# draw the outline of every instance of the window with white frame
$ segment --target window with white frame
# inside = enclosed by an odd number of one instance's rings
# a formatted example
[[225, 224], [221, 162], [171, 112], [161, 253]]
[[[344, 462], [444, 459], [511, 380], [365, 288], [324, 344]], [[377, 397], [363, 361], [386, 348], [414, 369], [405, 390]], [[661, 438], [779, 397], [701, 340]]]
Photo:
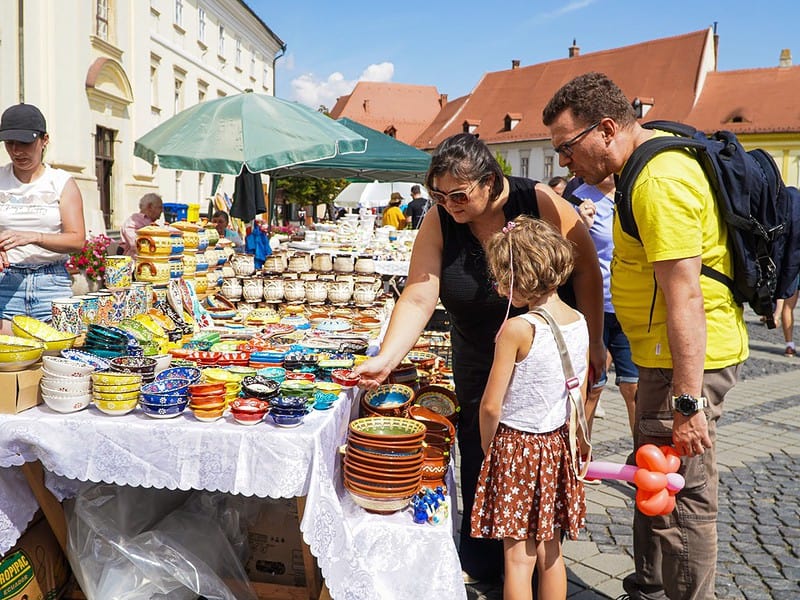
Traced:
[[235, 66], [237, 69], [241, 69], [242, 50], [242, 46], [241, 39], [237, 38], [235, 41]]
[[159, 107], [159, 86], [158, 86], [160, 58], [158, 56], [151, 54], [150, 69], [150, 89], [151, 107]]
[[547, 181], [553, 177], [554, 169], [554, 155], [546, 155], [544, 159], [544, 167], [543, 180]]
[[270, 81], [270, 73], [269, 66], [265, 60], [262, 71], [262, 86], [268, 89]]
[[218, 56], [224, 56], [225, 46], [225, 32], [224, 25], [220, 24], [218, 32]]
[[95, 32], [98, 38], [108, 41], [109, 39], [109, 34], [110, 0], [96, 0], [96, 20]]
[[184, 84], [185, 74], [175, 70], [174, 81], [174, 96], [173, 94], [174, 104], [173, 109], [175, 115], [184, 109]]
[[198, 9], [198, 41], [205, 42], [206, 16], [205, 10], [201, 6]]
[[183, 23], [183, 0], [174, 0], [174, 24], [182, 27]]
[[202, 80], [198, 80], [198, 103], [203, 102], [206, 98], [208, 91], [208, 84]]
[[529, 171], [529, 156], [525, 156], [520, 158], [520, 177], [527, 178]]
[[256, 72], [256, 56], [255, 51], [252, 51], [250, 57], [250, 64], [249, 75], [251, 79], [255, 80]]

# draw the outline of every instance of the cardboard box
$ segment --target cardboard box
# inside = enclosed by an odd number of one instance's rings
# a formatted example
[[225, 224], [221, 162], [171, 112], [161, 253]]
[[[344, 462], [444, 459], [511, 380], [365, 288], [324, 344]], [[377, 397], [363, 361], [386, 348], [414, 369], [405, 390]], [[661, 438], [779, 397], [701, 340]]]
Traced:
[[16, 414], [42, 403], [41, 393], [39, 384], [42, 377], [41, 362], [28, 369], [14, 372], [0, 372], [0, 389], [3, 393], [0, 397], [0, 414]]
[[0, 561], [0, 600], [42, 600], [60, 597], [67, 585], [71, 575], [71, 571], [67, 560], [46, 520], [40, 514], [40, 518], [32, 523], [16, 545]]
[[248, 540], [250, 555], [245, 566], [249, 579], [254, 582], [296, 586], [305, 586], [306, 579], [302, 551], [302, 537], [299, 527], [296, 498], [289, 499], [265, 499], [257, 523], [248, 530]]

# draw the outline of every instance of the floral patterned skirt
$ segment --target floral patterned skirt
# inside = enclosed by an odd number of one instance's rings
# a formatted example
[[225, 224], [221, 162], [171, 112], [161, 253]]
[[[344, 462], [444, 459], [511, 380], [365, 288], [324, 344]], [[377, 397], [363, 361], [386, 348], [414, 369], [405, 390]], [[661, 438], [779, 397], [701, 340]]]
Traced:
[[471, 537], [496, 539], [511, 538], [516, 540], [533, 539], [540, 541], [552, 540], [557, 534], [554, 529], [562, 529], [570, 539], [577, 539], [580, 529], [585, 526], [585, 494], [583, 484], [574, 473], [570, 456], [568, 425], [549, 433], [528, 433], [500, 424], [481, 467], [471, 519]]

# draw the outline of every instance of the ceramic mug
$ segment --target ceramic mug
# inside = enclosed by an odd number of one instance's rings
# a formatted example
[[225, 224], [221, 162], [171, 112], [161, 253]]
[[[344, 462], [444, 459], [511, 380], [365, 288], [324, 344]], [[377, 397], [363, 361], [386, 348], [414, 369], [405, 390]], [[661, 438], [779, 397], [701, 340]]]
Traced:
[[93, 323], [105, 326], [112, 325], [114, 322], [114, 309], [115, 297], [109, 292], [91, 292], [86, 295], [97, 299], [97, 306]]
[[248, 278], [243, 281], [242, 288], [242, 295], [244, 300], [252, 303], [259, 302], [263, 296], [263, 280], [259, 278]]
[[131, 283], [133, 263], [132, 256], [107, 256], [104, 260], [105, 271], [104, 274], [105, 287], [111, 290], [125, 289], [129, 287]]
[[312, 263], [312, 268], [316, 271], [323, 272], [327, 272], [333, 270], [332, 258], [330, 254], [326, 253], [318, 253], [314, 255]]
[[90, 324], [94, 324], [96, 322], [99, 300], [97, 296], [87, 295], [79, 296], [81, 303], [81, 312], [84, 328]]
[[328, 293], [328, 289], [325, 281], [313, 280], [306, 280], [304, 285], [306, 301], [310, 303], [323, 303], [327, 299]]
[[279, 302], [283, 300], [284, 296], [284, 280], [279, 278], [275, 277], [273, 278], [269, 278], [264, 281], [263, 289], [264, 295], [264, 300], [268, 302]]
[[343, 304], [350, 301], [353, 293], [353, 284], [349, 281], [327, 281], [328, 299], [329, 301], [335, 304]]
[[83, 320], [82, 305], [83, 303], [81, 297], [70, 297], [66, 298], [53, 299], [51, 309], [53, 326], [60, 331], [69, 333], [78, 334], [82, 333], [84, 325]]
[[255, 272], [254, 256], [247, 254], [235, 254], [230, 258], [230, 262], [237, 276], [242, 277], [247, 277], [251, 275]]
[[224, 278], [221, 288], [221, 294], [228, 299], [237, 302], [242, 299], [243, 290], [242, 283], [240, 279], [236, 277], [231, 277], [229, 278]]
[[305, 281], [298, 279], [286, 279], [284, 282], [284, 295], [286, 300], [290, 302], [305, 300]]

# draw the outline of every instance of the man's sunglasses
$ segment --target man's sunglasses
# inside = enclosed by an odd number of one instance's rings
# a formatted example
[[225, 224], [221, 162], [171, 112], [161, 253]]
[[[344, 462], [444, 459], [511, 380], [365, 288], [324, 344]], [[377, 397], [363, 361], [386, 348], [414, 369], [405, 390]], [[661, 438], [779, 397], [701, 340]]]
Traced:
[[448, 201], [452, 201], [454, 204], [461, 205], [466, 204], [469, 200], [469, 195], [474, 188], [479, 184], [481, 180], [477, 180], [465, 190], [458, 190], [447, 193], [432, 189], [429, 189], [430, 198], [438, 204], [445, 205]]
[[554, 148], [555, 153], [567, 158], [571, 157], [573, 153], [572, 147], [582, 138], [600, 125], [601, 121], [598, 121], [580, 132], [569, 140]]

